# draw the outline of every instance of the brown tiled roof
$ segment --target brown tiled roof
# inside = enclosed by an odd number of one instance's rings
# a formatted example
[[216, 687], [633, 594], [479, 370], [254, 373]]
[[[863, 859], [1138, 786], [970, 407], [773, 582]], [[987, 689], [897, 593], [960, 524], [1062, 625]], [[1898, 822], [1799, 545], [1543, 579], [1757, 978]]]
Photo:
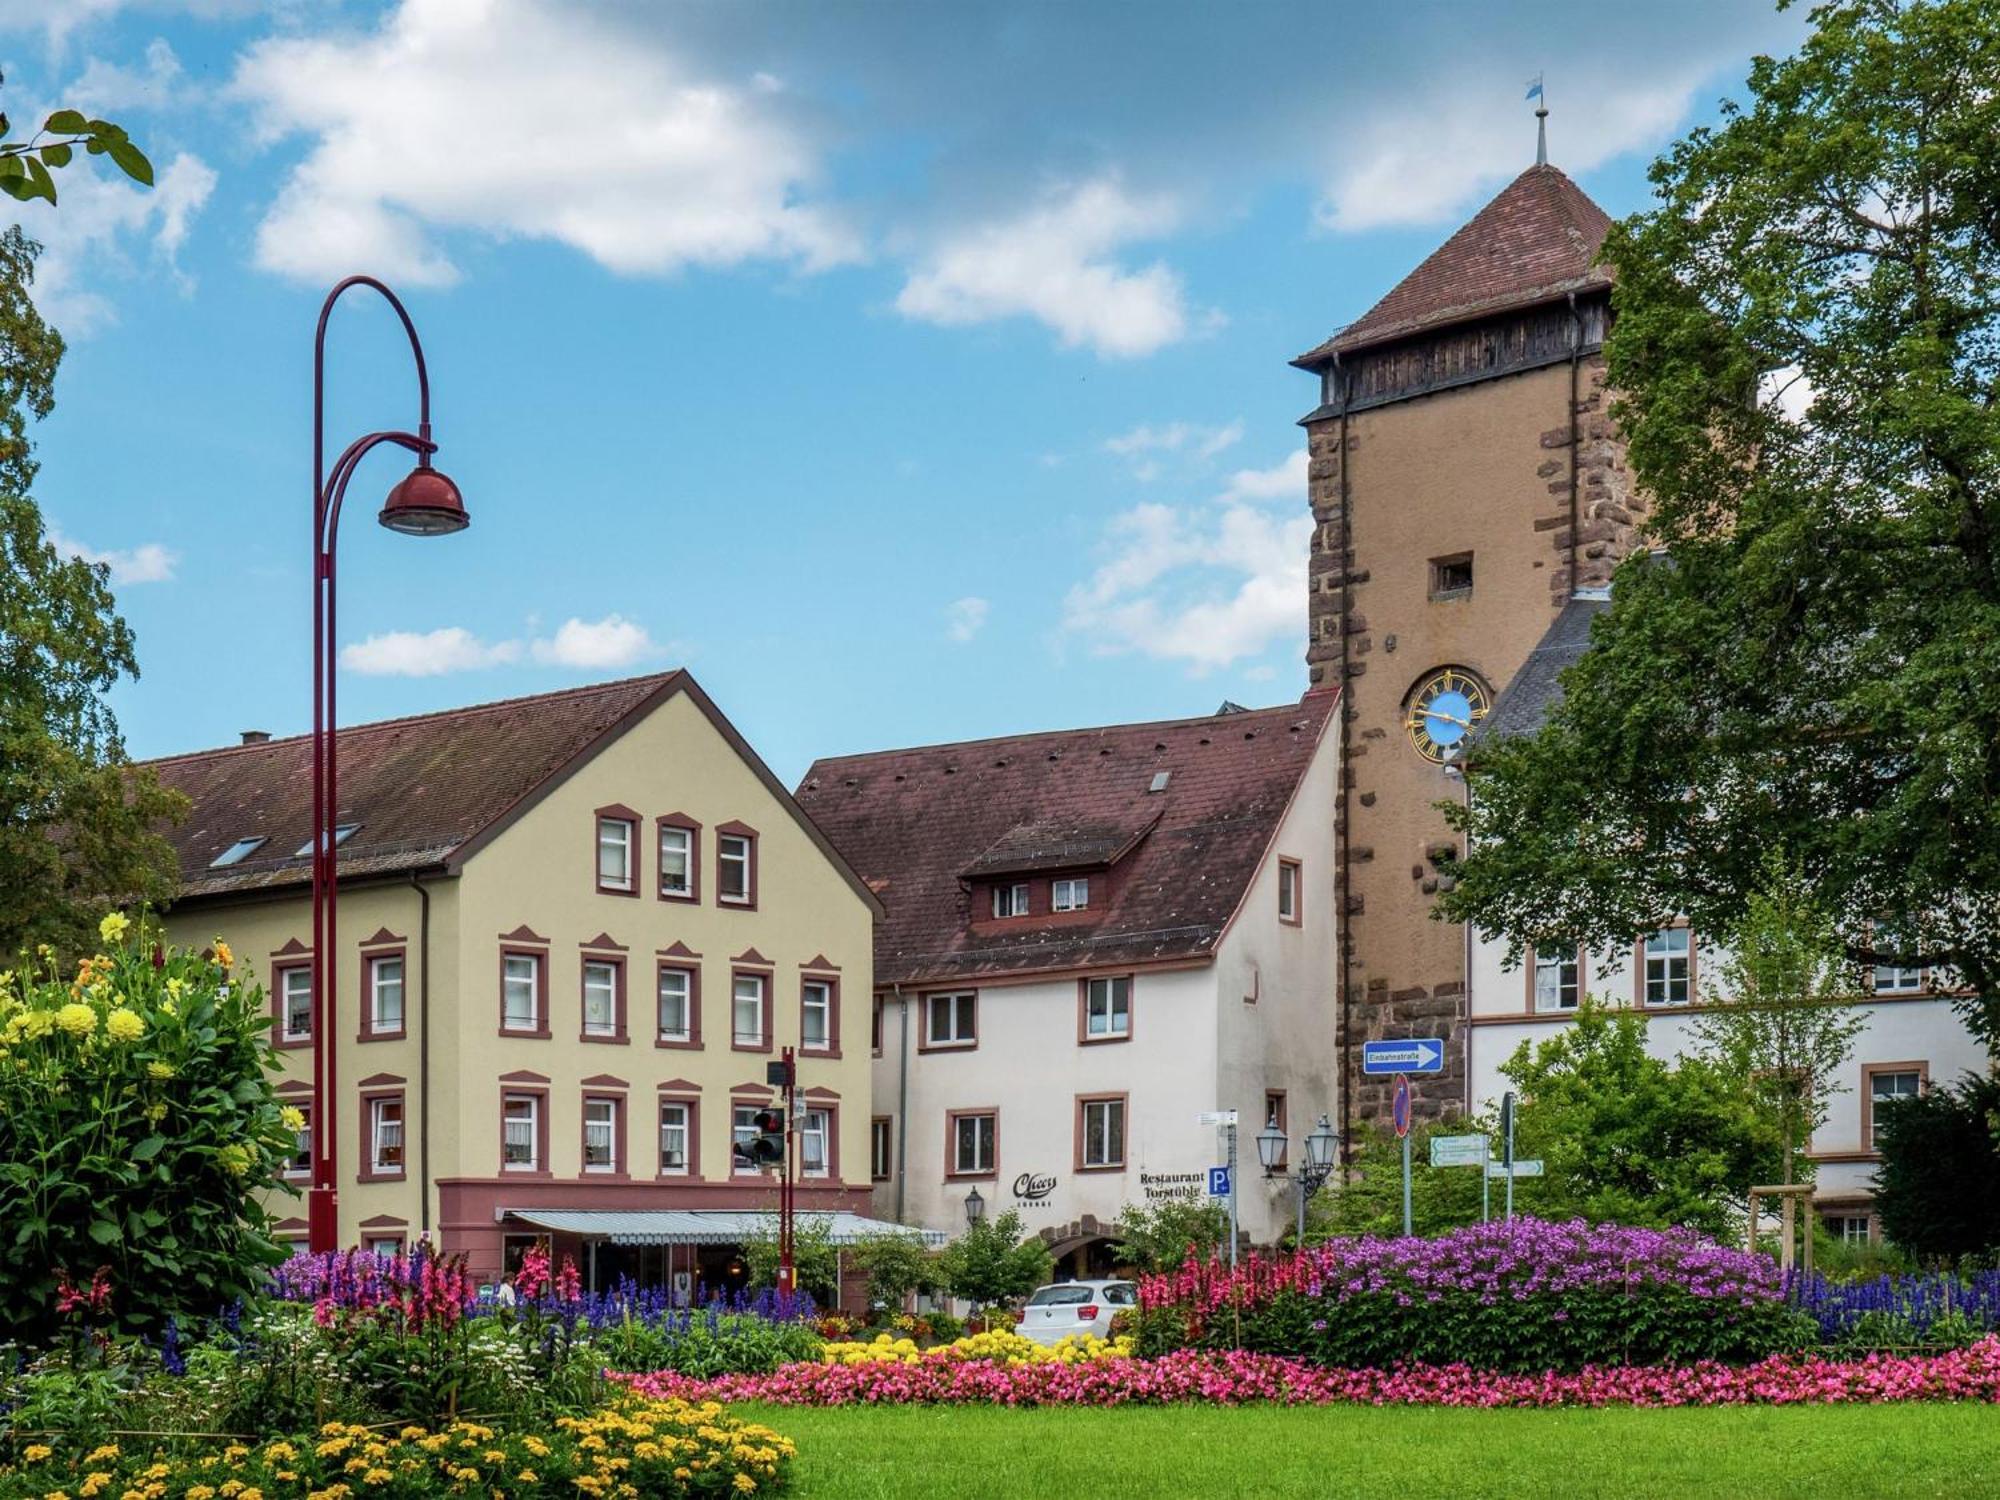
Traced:
[[[677, 671], [339, 729], [338, 736], [338, 822], [360, 825], [338, 850], [341, 879], [454, 869], [614, 738], [670, 697], [684, 693], [699, 707], [871, 906], [875, 900], [688, 673]], [[286, 894], [310, 883], [310, 859], [295, 852], [310, 843], [312, 814], [311, 738], [300, 736], [149, 761], [162, 783], [185, 793], [193, 804], [188, 818], [167, 833], [181, 862], [181, 900], [267, 891]], [[240, 839], [256, 835], [267, 839], [252, 857], [218, 870], [210, 862]]]
[[[947, 983], [993, 975], [1182, 959], [1209, 954], [1241, 900], [1329, 721], [1336, 694], [1281, 707], [1200, 718], [1045, 733], [825, 759], [810, 768], [798, 792], [799, 802], [881, 898], [887, 913], [876, 929], [876, 983]], [[1028, 920], [972, 930], [966, 872], [1058, 868], [1042, 856], [1070, 841], [1079, 870], [1115, 860], [1112, 897], [1087, 920]], [[1169, 773], [1162, 791], [1148, 790], [1161, 772]]]
[[1561, 298], [1571, 292], [1610, 286], [1610, 268], [1592, 265], [1612, 220], [1558, 168], [1538, 164], [1520, 175], [1366, 313], [1293, 363], [1313, 369], [1333, 356], [1448, 324]]

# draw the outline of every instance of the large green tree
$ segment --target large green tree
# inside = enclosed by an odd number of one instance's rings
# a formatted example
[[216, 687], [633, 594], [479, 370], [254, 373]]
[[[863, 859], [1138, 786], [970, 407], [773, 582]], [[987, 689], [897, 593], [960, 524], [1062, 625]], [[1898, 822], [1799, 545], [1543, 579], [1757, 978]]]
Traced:
[[157, 829], [182, 811], [184, 801], [126, 763], [117, 725], [103, 695], [123, 676], [139, 675], [132, 632], [116, 611], [105, 566], [58, 554], [30, 492], [37, 471], [28, 428], [51, 411], [63, 341], [37, 310], [30, 294], [39, 246], [15, 226], [0, 233], [0, 966], [23, 946], [45, 942], [70, 952], [90, 942], [98, 916], [113, 906], [161, 900], [173, 893], [175, 859]]
[[[1792, 851], [1853, 960], [1948, 966], [1977, 992], [1963, 1009], [1986, 1038], [2000, 1037], [2000, 151], [2000, 0], [1843, 0], [1813, 10], [1814, 29], [1796, 57], [1754, 62], [1748, 102], [1683, 140], [1652, 168], [1659, 206], [1613, 227], [1604, 251], [1618, 278], [1607, 360], [1635, 476], [1651, 497], [1650, 538], [1667, 556], [1625, 563], [1587, 654], [1564, 678], [1564, 699], [1541, 734], [1489, 746], [1477, 759], [1472, 808], [1451, 814], [1472, 844], [1439, 913], [1507, 936], [1514, 948], [1620, 942], [1676, 913], [1714, 934], [1741, 920], [1770, 846]], [[1787, 401], [1770, 400], [1772, 371], [1790, 386]]]

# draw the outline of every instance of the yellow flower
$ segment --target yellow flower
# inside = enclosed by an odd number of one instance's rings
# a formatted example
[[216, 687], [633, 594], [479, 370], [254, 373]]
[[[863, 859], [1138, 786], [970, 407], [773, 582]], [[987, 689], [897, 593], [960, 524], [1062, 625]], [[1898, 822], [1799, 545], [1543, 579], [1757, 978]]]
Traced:
[[163, 1062], [155, 1061], [148, 1063], [146, 1071], [149, 1077], [158, 1080], [167, 1080], [173, 1078], [175, 1071], [172, 1066]]
[[163, 1102], [157, 1102], [146, 1109], [146, 1117], [150, 1123], [157, 1123], [164, 1118], [167, 1112], [167, 1105]]
[[226, 970], [233, 967], [233, 954], [229, 946], [219, 935], [213, 942], [212, 947], [217, 963]]
[[87, 1004], [72, 1002], [61, 1007], [54, 1015], [54, 1024], [68, 1034], [80, 1037], [88, 1037], [96, 1030], [97, 1016], [95, 1010]]
[[80, 1493], [86, 1497], [93, 1497], [111, 1482], [112, 1476], [109, 1472], [100, 1470], [89, 1472], [80, 1488]]
[[23, 1460], [28, 1463], [36, 1463], [45, 1461], [52, 1456], [53, 1450], [50, 1446], [42, 1444], [30, 1444], [23, 1450]]
[[211, 1500], [215, 1493], [214, 1487], [203, 1484], [196, 1484], [187, 1490], [185, 1500]]
[[105, 1023], [107, 1034], [116, 1042], [129, 1042], [139, 1040], [145, 1033], [145, 1023], [136, 1012], [124, 1006], [120, 1006], [110, 1011]]
[[98, 1447], [85, 1456], [84, 1463], [94, 1463], [118, 1457], [121, 1451], [118, 1445], [114, 1443], [107, 1443]]
[[533, 1469], [522, 1469], [516, 1477], [518, 1483], [529, 1484], [539, 1483], [539, 1477]]
[[251, 1160], [249, 1151], [240, 1144], [231, 1143], [221, 1147], [217, 1154], [217, 1159], [225, 1171], [233, 1177], [242, 1177], [248, 1170]]
[[129, 919], [116, 911], [106, 915], [99, 924], [100, 939], [108, 944], [118, 943], [131, 925]]
[[379, 1468], [369, 1468], [363, 1473], [362, 1478], [363, 1483], [377, 1486], [390, 1483], [393, 1478], [391, 1471]]

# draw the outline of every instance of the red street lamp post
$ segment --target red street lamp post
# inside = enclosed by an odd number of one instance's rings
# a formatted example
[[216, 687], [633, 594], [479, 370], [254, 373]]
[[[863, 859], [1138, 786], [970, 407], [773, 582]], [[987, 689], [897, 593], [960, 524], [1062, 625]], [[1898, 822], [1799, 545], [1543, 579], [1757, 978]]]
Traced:
[[[313, 713], [312, 949], [313, 1169], [308, 1204], [308, 1246], [315, 1253], [336, 1249], [338, 1238], [336, 1163], [337, 1038], [334, 1028], [336, 900], [336, 834], [338, 815], [335, 739], [335, 554], [340, 514], [347, 488], [362, 458], [381, 444], [396, 445], [417, 455], [416, 468], [390, 491], [377, 519], [389, 530], [418, 536], [447, 534], [463, 529], [469, 522], [457, 485], [430, 464], [437, 445], [431, 440], [428, 374], [420, 341], [407, 311], [387, 285], [369, 276], [353, 276], [338, 283], [327, 296], [318, 319], [314, 358], [313, 465], [314, 706]], [[409, 338], [420, 386], [418, 431], [377, 431], [351, 443], [327, 471], [324, 459], [324, 350], [329, 319], [337, 299], [356, 285], [372, 288], [390, 303]]]

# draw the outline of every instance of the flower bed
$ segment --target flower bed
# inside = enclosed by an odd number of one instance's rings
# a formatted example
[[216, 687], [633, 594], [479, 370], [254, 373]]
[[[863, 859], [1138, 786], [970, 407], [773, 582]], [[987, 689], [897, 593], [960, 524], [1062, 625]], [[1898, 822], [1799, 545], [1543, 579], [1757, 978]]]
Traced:
[[1791, 1276], [1786, 1289], [1792, 1303], [1814, 1319], [1824, 1343], [1854, 1347], [1889, 1347], [1929, 1344], [1951, 1346], [1969, 1343], [2000, 1330], [2000, 1271], [1983, 1271], [1962, 1277], [1946, 1273], [1891, 1275], [1835, 1283], [1819, 1273]]
[[882, 1334], [869, 1341], [830, 1342], [823, 1347], [822, 1358], [824, 1363], [851, 1365], [981, 1361], [999, 1365], [1070, 1364], [1129, 1358], [1134, 1347], [1131, 1338], [1106, 1340], [1068, 1334], [1053, 1344], [1041, 1344], [1017, 1333], [996, 1331], [966, 1336], [951, 1343], [923, 1350], [911, 1339]]
[[308, 1436], [167, 1454], [135, 1441], [59, 1453], [51, 1444], [28, 1442], [0, 1470], [0, 1500], [44, 1500], [55, 1495], [140, 1497], [144, 1500], [344, 1500], [357, 1496], [396, 1500], [449, 1495], [596, 1499], [759, 1493], [782, 1488], [795, 1446], [775, 1432], [731, 1418], [715, 1404], [630, 1399], [586, 1417], [557, 1419], [543, 1436], [460, 1421], [433, 1432], [415, 1425], [389, 1430], [330, 1422]]
[[1252, 1256], [1235, 1271], [1215, 1260], [1140, 1281], [1141, 1350], [1152, 1354], [1183, 1346], [1217, 1349], [1237, 1344], [1254, 1352], [1303, 1357], [1328, 1366], [1380, 1368], [1407, 1361], [1534, 1373], [1600, 1364], [1650, 1365], [1712, 1359], [1743, 1363], [1809, 1342], [1811, 1326], [1785, 1299], [1776, 1267], [1768, 1257], [1728, 1249], [1693, 1232], [1518, 1220], [1467, 1227], [1433, 1239], [1363, 1237], [1334, 1240], [1285, 1256]]
[[934, 1359], [888, 1364], [794, 1364], [765, 1376], [726, 1376], [702, 1382], [667, 1373], [625, 1378], [636, 1391], [655, 1397], [797, 1406], [868, 1404], [978, 1404], [1097, 1407], [1136, 1404], [1430, 1405], [1473, 1408], [1542, 1407], [1779, 1405], [1934, 1400], [2000, 1402], [2000, 1338], [1990, 1338], [1968, 1348], [1938, 1355], [1841, 1361], [1781, 1355], [1742, 1367], [1706, 1362], [1670, 1367], [1590, 1366], [1572, 1373], [1498, 1374], [1457, 1366], [1408, 1365], [1382, 1369], [1331, 1369], [1302, 1360], [1249, 1353], [1184, 1351], [1156, 1358], [1013, 1365]]

